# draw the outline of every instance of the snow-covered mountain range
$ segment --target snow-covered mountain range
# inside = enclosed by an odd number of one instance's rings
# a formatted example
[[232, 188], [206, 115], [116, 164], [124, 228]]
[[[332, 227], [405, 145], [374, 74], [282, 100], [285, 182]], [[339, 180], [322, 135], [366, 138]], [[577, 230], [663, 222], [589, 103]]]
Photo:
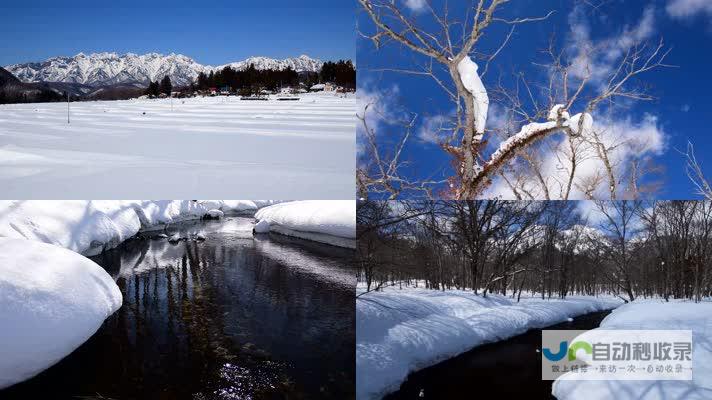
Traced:
[[236, 69], [244, 69], [253, 63], [257, 69], [282, 69], [290, 67], [298, 72], [316, 72], [320, 70], [323, 62], [305, 55], [281, 60], [262, 57], [252, 57], [245, 60], [215, 67], [198, 63], [191, 58], [180, 54], [173, 54], [166, 55], [155, 53], [140, 55], [131, 53], [121, 54], [105, 52], [101, 53], [87, 54], [80, 53], [72, 57], [54, 57], [42, 62], [9, 65], [5, 68], [23, 82], [55, 82], [76, 83], [95, 86], [138, 83], [145, 84], [150, 80], [155, 81], [169, 75], [174, 85], [186, 85], [194, 81], [200, 72], [206, 73], [229, 66]]

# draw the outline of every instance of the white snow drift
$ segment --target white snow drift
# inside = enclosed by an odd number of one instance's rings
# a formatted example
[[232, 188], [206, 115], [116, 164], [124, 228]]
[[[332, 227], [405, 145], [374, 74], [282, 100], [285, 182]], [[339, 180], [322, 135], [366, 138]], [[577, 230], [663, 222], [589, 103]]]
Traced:
[[[261, 225], [266, 220], [270, 231], [282, 234], [325, 243], [342, 247], [355, 248], [356, 228], [356, 203], [352, 200], [327, 201], [321, 200], [312, 200], [310, 201], [298, 201], [274, 205], [260, 209], [255, 216]], [[267, 228], [263, 224], [258, 229], [263, 231]]]
[[79, 102], [71, 103], [71, 123], [67, 124], [67, 103], [51, 103], [0, 105], [0, 184], [5, 198], [36, 199], [59, 198], [71, 187], [74, 198], [192, 198], [198, 193], [205, 197], [268, 198], [307, 198], [340, 199], [352, 197], [355, 162], [355, 97], [326, 93], [300, 95], [300, 101], [286, 102], [272, 98], [268, 101], [243, 101], [236, 97]]
[[[357, 399], [377, 399], [387, 393], [398, 389], [409, 373], [452, 357], [484, 343], [499, 341], [525, 332], [530, 329], [546, 327], [586, 313], [614, 308], [622, 303], [618, 299], [599, 297], [571, 296], [564, 300], [556, 299], [542, 300], [538, 297], [523, 297], [520, 303], [499, 295], [489, 295], [486, 299], [469, 291], [452, 290], [441, 291], [410, 287], [403, 289], [393, 287], [377, 292], [361, 295], [356, 302], [356, 381]], [[365, 286], [359, 285], [356, 292], [364, 292]]]
[[122, 296], [118, 287], [107, 273], [98, 265], [83, 256], [59, 247], [28, 240], [0, 238], [0, 389], [28, 379], [54, 364], [78, 347], [97, 331], [103, 321], [122, 305]]
[[635, 330], [640, 329], [663, 330], [692, 330], [693, 336], [693, 381], [581, 381], [560, 379], [554, 382], [552, 393], [560, 400], [585, 399], [589, 400], [610, 399], [630, 400], [677, 399], [695, 400], [712, 399], [712, 302], [695, 303], [680, 301], [665, 302], [658, 300], [638, 300], [617, 309], [603, 320], [600, 326], [603, 329], [614, 329]]

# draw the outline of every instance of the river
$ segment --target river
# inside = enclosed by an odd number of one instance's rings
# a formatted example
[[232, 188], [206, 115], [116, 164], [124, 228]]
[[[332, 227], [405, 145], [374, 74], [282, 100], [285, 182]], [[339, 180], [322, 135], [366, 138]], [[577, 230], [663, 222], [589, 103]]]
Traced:
[[[481, 398], [496, 399], [555, 399], [551, 394], [552, 381], [541, 381], [541, 330], [535, 329], [509, 339], [481, 346], [432, 366], [410, 374], [398, 391], [388, 395], [383, 399], [390, 400], [457, 399], [476, 399]], [[609, 311], [586, 314], [567, 322], [544, 328], [562, 330], [566, 329], [577, 330], [586, 330], [597, 328]]]
[[92, 258], [114, 277], [124, 297], [123, 306], [105, 322], [94, 336], [69, 356], [34, 378], [0, 392], [0, 398], [10, 398], [157, 399], [284, 399], [353, 398], [355, 373], [354, 294], [355, 280], [353, 251], [276, 235], [251, 235], [252, 218], [231, 217], [221, 221], [204, 221], [179, 224], [168, 229], [168, 236], [178, 233], [182, 240], [171, 244], [160, 232], [144, 232], [114, 249]]

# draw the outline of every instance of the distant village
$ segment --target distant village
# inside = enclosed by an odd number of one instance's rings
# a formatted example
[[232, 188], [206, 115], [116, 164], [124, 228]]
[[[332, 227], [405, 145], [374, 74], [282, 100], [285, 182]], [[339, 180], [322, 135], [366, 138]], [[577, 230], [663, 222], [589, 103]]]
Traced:
[[349, 93], [355, 91], [356, 83], [356, 73], [355, 69], [350, 61], [340, 61], [335, 63], [327, 61], [319, 72], [297, 72], [289, 68], [282, 70], [256, 69], [253, 64], [243, 70], [236, 70], [228, 66], [222, 70], [207, 74], [201, 73], [191, 85], [182, 87], [173, 87], [169, 76], [165, 76], [161, 81], [151, 82], [140, 98], [177, 98], [231, 96], [238, 96], [246, 100], [260, 100], [267, 99], [271, 95], [277, 95], [278, 99], [288, 100], [297, 99], [299, 94], [314, 92]]
[[[287, 96], [315, 92], [350, 93], [356, 92], [354, 88], [348, 88], [339, 86], [332, 82], [314, 84], [309, 87], [305, 84], [301, 83], [296, 87], [283, 87], [276, 91], [265, 89], [261, 89], [256, 93], [251, 93], [248, 95], [242, 95], [243, 98], [248, 97], [253, 97], [257, 98], [272, 95]], [[172, 97], [177, 98], [205, 97], [226, 96], [235, 96], [240, 95], [237, 90], [229, 86], [224, 86], [220, 88], [214, 87], [210, 87], [205, 90], [195, 90], [191, 91], [189, 88], [181, 91], [171, 91], [170, 95], [166, 93], [159, 93], [158, 95], [150, 94], [145, 94], [139, 97], [143, 99], [166, 98]]]

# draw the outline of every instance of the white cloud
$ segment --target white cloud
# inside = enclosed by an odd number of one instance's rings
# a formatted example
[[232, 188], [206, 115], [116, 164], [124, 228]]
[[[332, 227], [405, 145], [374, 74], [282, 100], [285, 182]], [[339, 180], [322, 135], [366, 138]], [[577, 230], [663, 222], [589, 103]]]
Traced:
[[424, 10], [427, 5], [427, 4], [426, 0], [405, 0], [405, 6], [412, 10], [412, 11], [419, 12]]
[[425, 117], [419, 128], [417, 136], [422, 142], [433, 144], [440, 144], [444, 138], [443, 136], [443, 132], [452, 133], [452, 128], [449, 117], [442, 115], [434, 115], [436, 116]]
[[667, 2], [666, 11], [672, 18], [689, 18], [697, 16], [699, 14], [706, 14], [712, 16], [712, 0], [671, 0]]
[[[386, 88], [375, 88], [359, 87], [356, 94], [357, 98], [357, 114], [360, 116], [366, 115], [366, 121], [370, 129], [377, 129], [382, 121], [387, 120], [393, 117], [392, 105], [390, 100], [398, 96], [399, 92], [399, 87], [394, 85]], [[358, 129], [363, 129], [362, 123], [359, 123]]]
[[598, 225], [606, 220], [605, 216], [600, 210], [594, 201], [578, 201], [577, 204], [577, 211], [583, 218], [587, 220], [589, 226], [594, 226]]
[[591, 82], [600, 82], [608, 77], [628, 50], [634, 46], [642, 43], [651, 37], [655, 32], [655, 8], [651, 6], [646, 7], [643, 11], [638, 22], [633, 26], [624, 26], [622, 31], [614, 35], [597, 40], [591, 38], [591, 27], [583, 6], [575, 6], [568, 17], [570, 32], [568, 51], [574, 57], [570, 69], [573, 76], [580, 79], [590, 76]]

